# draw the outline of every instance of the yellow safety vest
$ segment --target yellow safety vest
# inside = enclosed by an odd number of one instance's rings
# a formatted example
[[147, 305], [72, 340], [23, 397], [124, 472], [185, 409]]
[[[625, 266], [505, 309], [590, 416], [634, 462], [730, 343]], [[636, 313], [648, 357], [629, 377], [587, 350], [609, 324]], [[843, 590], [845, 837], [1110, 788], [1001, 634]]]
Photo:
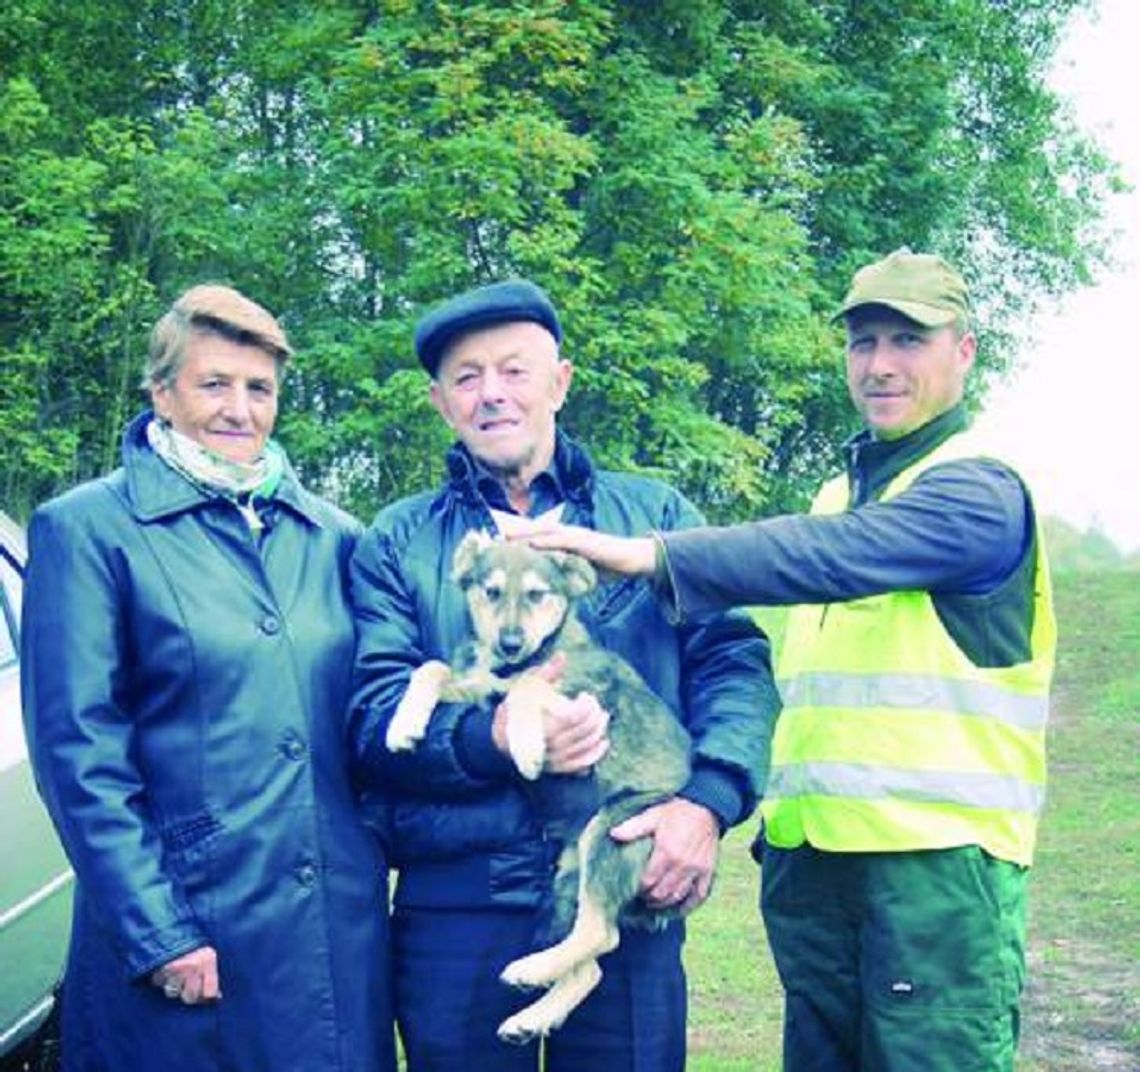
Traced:
[[[825, 851], [857, 852], [922, 850], [977, 844], [994, 856], [1028, 866], [1032, 861], [1038, 816], [1043, 806], [1046, 773], [1045, 734], [1057, 632], [1042, 532], [1037, 528], [1033, 620], [1030, 661], [1003, 668], [975, 667], [945, 630], [927, 591], [899, 591], [843, 603], [797, 606], [790, 613], [778, 671], [784, 706], [775, 730], [769, 786], [762, 810], [768, 843], [792, 848], [805, 842]], [[881, 498], [895, 497], [923, 472], [936, 464], [964, 458], [993, 457], [969, 431], [952, 436], [893, 480]], [[812, 508], [813, 515], [841, 513], [849, 504], [847, 480], [843, 477], [824, 484]]]

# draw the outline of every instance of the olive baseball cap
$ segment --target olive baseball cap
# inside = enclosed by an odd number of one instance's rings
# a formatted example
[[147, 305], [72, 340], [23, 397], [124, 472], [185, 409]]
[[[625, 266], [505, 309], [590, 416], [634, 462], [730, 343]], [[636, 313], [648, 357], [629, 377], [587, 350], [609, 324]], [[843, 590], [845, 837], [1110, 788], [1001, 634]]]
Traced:
[[936, 255], [915, 253], [905, 247], [857, 271], [842, 305], [833, 319], [840, 319], [858, 307], [869, 305], [885, 306], [928, 328], [942, 327], [969, 315], [969, 295], [964, 279], [945, 261]]

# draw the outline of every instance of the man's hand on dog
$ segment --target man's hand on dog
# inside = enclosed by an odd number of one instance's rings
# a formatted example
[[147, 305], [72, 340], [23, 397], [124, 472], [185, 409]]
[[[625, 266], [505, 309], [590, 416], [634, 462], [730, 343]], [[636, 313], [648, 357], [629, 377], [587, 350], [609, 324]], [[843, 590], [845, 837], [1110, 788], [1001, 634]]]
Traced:
[[[544, 772], [556, 774], [586, 774], [608, 752], [609, 744], [607, 733], [609, 715], [590, 693], [581, 693], [574, 697], [561, 697], [548, 709], [544, 720], [545, 738], [545, 753]], [[496, 746], [505, 754], [510, 754], [507, 731], [508, 701], [504, 700], [496, 709], [492, 725], [492, 733]], [[538, 674], [552, 684], [558, 684], [564, 670], [565, 656], [559, 653], [538, 670]]]
[[651, 537], [623, 537], [575, 526], [540, 521], [525, 525], [520, 525], [507, 534], [508, 539], [525, 541], [537, 549], [566, 551], [578, 554], [586, 558], [605, 573], [618, 576], [650, 576], [655, 572], [657, 556], [656, 541]]
[[610, 833], [617, 841], [630, 841], [651, 835], [654, 840], [654, 847], [642, 879], [642, 900], [651, 907], [677, 909], [683, 914], [691, 912], [706, 900], [711, 890], [717, 859], [720, 837], [719, 822], [707, 808], [681, 797], [674, 798], [650, 807], [613, 828]]

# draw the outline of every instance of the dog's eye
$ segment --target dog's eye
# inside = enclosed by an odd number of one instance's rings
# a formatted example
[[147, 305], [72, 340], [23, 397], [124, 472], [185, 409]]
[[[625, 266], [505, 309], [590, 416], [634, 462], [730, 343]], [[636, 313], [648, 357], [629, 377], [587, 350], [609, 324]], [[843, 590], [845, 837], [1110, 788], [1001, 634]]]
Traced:
[[497, 603], [502, 597], [502, 589], [497, 586], [489, 585], [484, 587], [484, 594], [486, 599], [492, 603]]
[[547, 589], [530, 589], [525, 592], [525, 597], [527, 602], [532, 605], [538, 605], [545, 599], [548, 594]]

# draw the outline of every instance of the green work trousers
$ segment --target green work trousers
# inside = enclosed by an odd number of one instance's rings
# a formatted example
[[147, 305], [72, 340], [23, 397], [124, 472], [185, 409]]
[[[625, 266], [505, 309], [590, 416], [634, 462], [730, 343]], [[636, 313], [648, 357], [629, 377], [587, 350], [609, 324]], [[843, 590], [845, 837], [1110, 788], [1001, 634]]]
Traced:
[[785, 991], [784, 1072], [1012, 1072], [1019, 1029], [1018, 1003], [1025, 973], [1025, 868], [992, 858], [977, 846], [907, 853], [832, 853], [804, 846], [786, 851], [766, 846], [762, 858], [762, 910], [770, 944]]

